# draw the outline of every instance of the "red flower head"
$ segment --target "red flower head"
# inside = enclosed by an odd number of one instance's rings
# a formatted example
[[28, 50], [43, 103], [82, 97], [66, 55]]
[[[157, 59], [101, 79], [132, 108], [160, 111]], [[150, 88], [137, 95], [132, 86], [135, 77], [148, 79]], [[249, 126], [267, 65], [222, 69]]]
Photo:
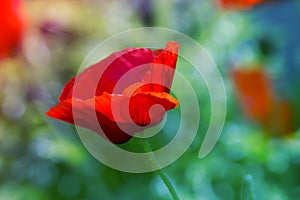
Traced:
[[1, 0], [0, 5], [0, 31], [0, 60], [13, 54], [13, 53], [16, 49], [20, 43], [20, 41], [22, 36], [24, 25], [24, 21], [22, 17], [21, 2], [20, 0]]
[[[158, 124], [163, 118], [166, 111], [174, 108], [178, 105], [178, 101], [169, 94], [178, 55], [177, 56], [179, 45], [175, 42], [167, 42], [165, 49], [152, 50], [147, 48], [128, 48], [114, 53], [97, 63], [86, 69], [66, 84], [60, 96], [58, 105], [51, 108], [46, 114], [51, 117], [84, 127], [94, 131], [103, 136], [114, 143], [120, 143], [125, 142], [130, 139], [132, 135], [150, 126]], [[160, 107], [154, 106], [155, 105], [160, 105]]]

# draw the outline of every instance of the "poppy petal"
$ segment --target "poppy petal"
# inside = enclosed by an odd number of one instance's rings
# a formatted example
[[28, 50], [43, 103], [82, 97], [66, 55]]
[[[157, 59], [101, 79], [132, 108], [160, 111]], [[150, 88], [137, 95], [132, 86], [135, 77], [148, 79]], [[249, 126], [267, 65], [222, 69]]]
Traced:
[[[130, 115], [133, 121], [137, 124], [141, 126], [146, 126], [150, 124], [155, 125], [162, 121], [165, 115], [166, 111], [170, 110], [178, 106], [178, 101], [168, 93], [160, 93], [150, 92], [148, 93], [139, 93], [130, 98], [129, 107]], [[159, 105], [159, 107], [158, 107], [154, 105]]]
[[[61, 102], [57, 105], [49, 110], [46, 114], [50, 117], [60, 120], [86, 128], [87, 128], [95, 132], [104, 137], [113, 143], [117, 144], [125, 142], [129, 140], [132, 136], [127, 134], [119, 128], [117, 124], [109, 119], [100, 112], [99, 112], [92, 107], [91, 106], [90, 102], [88, 102], [73, 98], [66, 101]], [[96, 118], [92, 117], [96, 114]], [[75, 120], [73, 119], [75, 115]]]
[[154, 54], [157, 54], [156, 58], [152, 61], [151, 71], [148, 71], [143, 80], [143, 82], [151, 82], [151, 84], [147, 84], [143, 86], [140, 90], [140, 91], [149, 92], [164, 92], [168, 93], [170, 92], [170, 88], [172, 84], [174, 73], [178, 56], [179, 44], [173, 41], [166, 43], [166, 47], [165, 50], [158, 50], [154, 51]]
[[138, 66], [150, 63], [154, 60], [154, 55], [151, 49], [143, 48], [128, 48], [121, 51], [114, 53], [97, 63], [86, 69], [77, 76], [74, 84], [71, 78], [69, 85], [64, 88], [61, 95], [61, 99], [67, 99], [73, 97], [81, 99], [86, 99], [101, 95], [105, 92], [112, 93], [119, 93], [121, 94], [124, 89], [130, 85], [136, 82], [141, 82], [145, 73], [146, 72], [144, 68], [137, 68], [136, 73], [131, 73], [127, 79], [127, 82], [122, 85], [121, 87], [114, 91], [115, 86], [119, 79], [130, 70]]
[[[165, 112], [178, 106], [178, 101], [168, 93], [159, 93], [150, 92], [146, 93], [139, 93], [135, 94], [131, 97], [129, 97], [122, 95], [111, 94], [105, 93], [97, 98], [96, 96], [94, 100], [88, 100], [86, 101], [92, 108], [95, 104], [95, 110], [105, 116], [112, 121], [120, 123], [128, 124], [132, 123], [136, 124], [140, 126], [145, 126], [150, 124], [157, 124], [163, 119]], [[126, 130], [131, 134], [141, 130], [140, 129], [136, 130], [131, 129], [129, 125], [127, 128], [131, 130]], [[163, 109], [154, 106], [151, 112], [153, 115], [151, 119], [149, 113], [153, 105], [160, 105]]]
[[70, 79], [64, 87], [59, 97], [59, 102], [61, 102], [68, 99], [68, 98], [72, 97], [72, 89], [74, 85], [75, 82], [75, 78], [71, 78], [73, 79]]

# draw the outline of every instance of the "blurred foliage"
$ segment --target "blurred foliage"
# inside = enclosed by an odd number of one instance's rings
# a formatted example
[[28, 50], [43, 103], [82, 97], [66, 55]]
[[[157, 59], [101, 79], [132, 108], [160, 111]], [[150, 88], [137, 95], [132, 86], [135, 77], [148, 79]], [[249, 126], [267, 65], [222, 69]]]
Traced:
[[[83, 199], [170, 199], [169, 194], [161, 180], [152, 173], [140, 174], [130, 174], [117, 171], [103, 165], [90, 155], [81, 142], [73, 126], [47, 118], [44, 114], [47, 109], [54, 104], [65, 82], [76, 74], [83, 59], [95, 45], [112, 35], [131, 28], [147, 26], [156, 26], [174, 29], [186, 34], [204, 46], [215, 61], [222, 74], [227, 91], [228, 111], [224, 130], [218, 143], [211, 153], [202, 160], [197, 157], [198, 152], [210, 119], [210, 105], [208, 91], [201, 77], [191, 71], [183, 60], [178, 61], [178, 69], [188, 77], [192, 85], [198, 88], [197, 93], [201, 110], [201, 120], [198, 134], [192, 145], [182, 157], [165, 169], [173, 181], [181, 199], [293, 199], [300, 196], [300, 132], [294, 131], [275, 136], [271, 130], [266, 130], [258, 123], [243, 115], [237, 101], [235, 88], [230, 76], [232, 67], [247, 68], [261, 67], [269, 76], [280, 99], [288, 100], [294, 113], [292, 120], [299, 129], [300, 97], [299, 92], [300, 84], [299, 35], [300, 5], [298, 1], [269, 1], [258, 4], [251, 8], [241, 10], [224, 8], [215, 1], [169, 0], [165, 1], [137, 0], [54, 0], [50, 2], [43, 0], [24, 0], [24, 8], [27, 24], [22, 43], [22, 48], [17, 54], [0, 60], [0, 189], [0, 200]], [[161, 134], [150, 139], [155, 149], [159, 148], [173, 138], [172, 134], [177, 128], [180, 113], [176, 110], [169, 113], [167, 122]], [[140, 151], [141, 145], [133, 139], [120, 147]]]

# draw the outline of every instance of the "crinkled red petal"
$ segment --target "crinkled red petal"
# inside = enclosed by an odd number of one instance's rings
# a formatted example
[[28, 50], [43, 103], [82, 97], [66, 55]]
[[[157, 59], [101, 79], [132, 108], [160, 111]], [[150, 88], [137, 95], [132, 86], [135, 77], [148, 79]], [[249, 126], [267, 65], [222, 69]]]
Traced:
[[60, 102], [59, 104], [49, 110], [46, 114], [51, 117], [60, 120], [77, 125], [82, 127], [87, 128], [95, 132], [104, 137], [113, 143], [117, 144], [125, 142], [129, 140], [132, 136], [127, 134], [119, 128], [117, 124], [109, 119], [100, 112], [94, 109], [90, 104], [85, 101], [83, 101], [76, 99], [68, 99], [70, 100]]
[[150, 92], [148, 93], [139, 93], [130, 98], [129, 105], [130, 116], [135, 123], [141, 126], [145, 126], [151, 124], [151, 125], [155, 125], [162, 121], [165, 115], [166, 111], [170, 110], [178, 106], [178, 101], [168, 93], [160, 93]]
[[158, 54], [156, 58], [152, 61], [151, 69], [145, 76], [143, 80], [143, 82], [150, 82], [150, 84], [147, 84], [140, 88], [140, 91], [145, 92], [165, 92], [169, 94], [172, 83], [176, 66], [178, 55], [179, 44], [173, 41], [166, 43], [166, 47], [165, 50], [156, 50], [154, 54]]
[[74, 81], [71, 79], [68, 84], [70, 84], [64, 88], [60, 97], [60, 100], [65, 100], [72, 97], [81, 99], [85, 99], [92, 98], [95, 96], [99, 96], [103, 94], [103, 92], [113, 93], [121, 93], [125, 88], [134, 83], [142, 81], [143, 77], [146, 72], [146, 68], [137, 68], [135, 72], [130, 74], [127, 78], [125, 83], [121, 86], [115, 90], [114, 89], [116, 84], [121, 77], [129, 71], [134, 68], [138, 66], [151, 63], [154, 59], [154, 55], [151, 49], [141, 48], [129, 48], [118, 52], [114, 53], [97, 63], [86, 69], [77, 76], [75, 83], [71, 83]]
[[69, 80], [65, 85], [59, 97], [59, 100], [60, 102], [66, 100], [70, 97], [72, 97], [69, 95], [72, 95], [72, 89], [74, 85], [75, 81], [75, 78], [73, 78]]
[[163, 118], [166, 112], [178, 106], [178, 101], [168, 93], [159, 93], [149, 92], [147, 93], [137, 93], [130, 97], [122, 95], [110, 94], [106, 93], [93, 99], [86, 100], [86, 103], [90, 105], [90, 108], [94, 106], [96, 111], [100, 113], [112, 121], [119, 123], [123, 126], [127, 133], [132, 135], [137, 132], [142, 130], [135, 125], [141, 126], [154, 125], [158, 124]]
[[[49, 110], [46, 114], [51, 117], [60, 120], [90, 129], [105, 137], [113, 143], [120, 143], [125, 142], [131, 138], [132, 135], [144, 129], [140, 126], [154, 125], [158, 124], [163, 118], [166, 111], [175, 108], [178, 104], [177, 100], [167, 93], [139, 93], [130, 98], [125, 96], [115, 95], [105, 93], [102, 95], [91, 99], [83, 100], [75, 99], [75, 98], [60, 102], [59, 104]], [[150, 112], [151, 107], [155, 105], [160, 105], [161, 108], [156, 107]], [[112, 106], [115, 108], [116, 112], [112, 112]], [[129, 112], [129, 115], [125, 116], [125, 112]], [[153, 114], [150, 118], [149, 112]]]

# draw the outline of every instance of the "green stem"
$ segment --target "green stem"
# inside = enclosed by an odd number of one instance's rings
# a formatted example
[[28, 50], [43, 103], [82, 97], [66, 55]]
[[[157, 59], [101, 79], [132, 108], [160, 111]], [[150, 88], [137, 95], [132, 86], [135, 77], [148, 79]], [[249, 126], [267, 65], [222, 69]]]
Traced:
[[242, 189], [242, 195], [241, 195], [243, 200], [255, 200], [254, 194], [252, 186], [253, 178], [250, 174], [246, 174], [244, 178], [244, 181]]
[[[151, 154], [151, 160], [158, 168], [155, 172], [162, 180], [169, 191], [174, 200], [179, 200], [179, 197], [174, 187], [171, 182], [171, 181], [167, 175], [160, 167], [160, 165], [156, 159], [154, 154], [152, 153]], [[142, 142], [144, 147], [147, 152], [152, 152], [152, 147], [151, 146], [148, 140], [148, 139], [144, 138], [146, 139], [142, 139]]]

